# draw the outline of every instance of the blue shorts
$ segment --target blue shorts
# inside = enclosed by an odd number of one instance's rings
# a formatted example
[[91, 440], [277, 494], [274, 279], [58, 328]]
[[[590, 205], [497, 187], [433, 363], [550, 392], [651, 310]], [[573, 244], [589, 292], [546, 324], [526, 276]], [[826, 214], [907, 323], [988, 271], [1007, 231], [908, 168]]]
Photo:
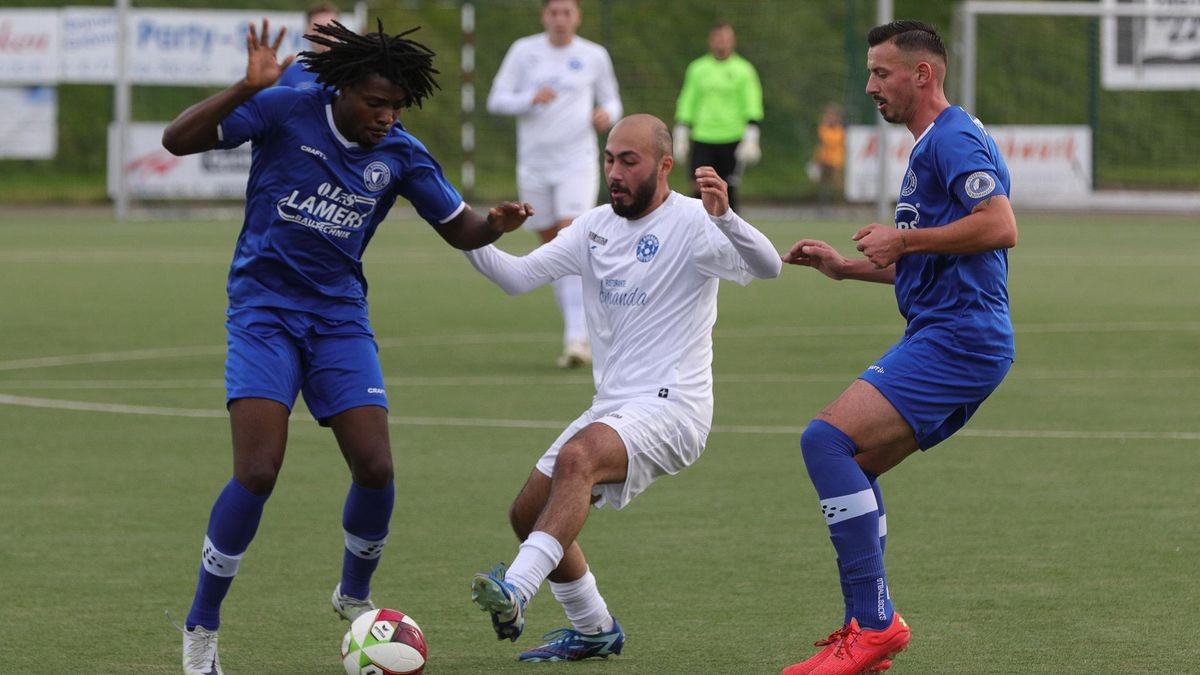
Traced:
[[329, 418], [354, 407], [370, 405], [388, 407], [383, 377], [373, 332], [367, 320], [328, 321], [315, 314], [269, 308], [243, 308], [229, 311], [226, 324], [228, 334], [225, 376], [228, 403], [240, 398], [262, 398], [278, 401], [291, 410], [299, 392], [303, 392], [304, 400], [313, 417], [324, 426]]
[[903, 339], [891, 348], [859, 377], [877, 388], [897, 410], [913, 430], [920, 449], [926, 450], [941, 442], [963, 427], [987, 397], [995, 390], [1009, 370], [1013, 362], [1011, 358], [964, 351], [935, 338], [917, 336]]

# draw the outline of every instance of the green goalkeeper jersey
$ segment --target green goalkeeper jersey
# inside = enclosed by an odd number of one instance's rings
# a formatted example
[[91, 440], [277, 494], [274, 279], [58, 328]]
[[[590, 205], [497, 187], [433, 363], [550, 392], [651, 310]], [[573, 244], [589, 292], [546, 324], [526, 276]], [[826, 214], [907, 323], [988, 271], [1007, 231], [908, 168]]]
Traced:
[[735, 53], [723, 60], [718, 60], [708, 53], [689, 64], [677, 103], [676, 122], [690, 126], [691, 140], [713, 144], [737, 142], [742, 138], [748, 121], [761, 121], [763, 115], [761, 86], [755, 67], [748, 61]]

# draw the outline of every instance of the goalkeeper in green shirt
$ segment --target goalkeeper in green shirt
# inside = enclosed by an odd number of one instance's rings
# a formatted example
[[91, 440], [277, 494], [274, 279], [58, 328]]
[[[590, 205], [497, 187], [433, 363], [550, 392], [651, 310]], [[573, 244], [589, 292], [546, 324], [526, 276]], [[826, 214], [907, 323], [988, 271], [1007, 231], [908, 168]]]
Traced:
[[737, 187], [744, 167], [756, 164], [761, 157], [759, 123], [763, 116], [762, 92], [759, 77], [753, 65], [734, 51], [736, 44], [733, 26], [726, 22], [720, 22], [711, 29], [708, 38], [709, 53], [689, 64], [677, 102], [673, 153], [677, 162], [685, 163], [691, 145], [690, 169], [693, 196], [700, 197], [694, 178], [695, 170], [701, 166], [712, 166], [728, 184], [730, 208], [737, 210]]

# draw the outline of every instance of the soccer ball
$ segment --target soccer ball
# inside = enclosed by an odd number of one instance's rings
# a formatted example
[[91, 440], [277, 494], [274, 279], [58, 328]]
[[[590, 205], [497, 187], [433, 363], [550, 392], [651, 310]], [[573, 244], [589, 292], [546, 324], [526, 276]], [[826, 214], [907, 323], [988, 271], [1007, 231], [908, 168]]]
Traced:
[[344, 636], [341, 648], [342, 662], [348, 675], [416, 675], [423, 672], [427, 656], [426, 641], [420, 628], [412, 618], [397, 610], [383, 608], [366, 612], [358, 617]]

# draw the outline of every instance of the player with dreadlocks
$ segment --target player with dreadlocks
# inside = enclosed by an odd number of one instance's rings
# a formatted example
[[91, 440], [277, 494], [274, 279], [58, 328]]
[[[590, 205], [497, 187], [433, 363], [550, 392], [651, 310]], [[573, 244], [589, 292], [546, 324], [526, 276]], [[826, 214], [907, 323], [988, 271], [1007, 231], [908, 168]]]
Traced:
[[339, 23], [319, 27], [307, 39], [329, 50], [301, 53], [322, 86], [306, 89], [271, 86], [293, 59], [276, 60], [283, 31], [272, 41], [265, 18], [259, 34], [251, 24], [247, 35], [248, 66], [243, 80], [185, 110], [164, 130], [163, 147], [178, 156], [253, 142], [244, 224], [236, 246], [228, 281], [226, 389], [234, 452], [233, 473], [212, 508], [203, 545], [198, 584], [183, 632], [184, 673], [221, 673], [217, 649], [219, 609], [255, 532], [283, 461], [290, 411], [300, 391], [311, 414], [321, 425], [331, 427], [352, 476], [343, 511], [344, 547], [341, 577], [331, 599], [335, 611], [348, 621], [373, 608], [369, 585], [387, 537], [394, 495], [385, 385], [368, 316], [362, 255], [377, 227], [400, 195], [454, 248], [476, 249], [521, 226], [533, 208], [507, 201], [481, 215], [467, 206], [425, 147], [399, 124], [400, 111], [425, 100], [436, 86], [431, 50], [401, 34], [355, 34]]

